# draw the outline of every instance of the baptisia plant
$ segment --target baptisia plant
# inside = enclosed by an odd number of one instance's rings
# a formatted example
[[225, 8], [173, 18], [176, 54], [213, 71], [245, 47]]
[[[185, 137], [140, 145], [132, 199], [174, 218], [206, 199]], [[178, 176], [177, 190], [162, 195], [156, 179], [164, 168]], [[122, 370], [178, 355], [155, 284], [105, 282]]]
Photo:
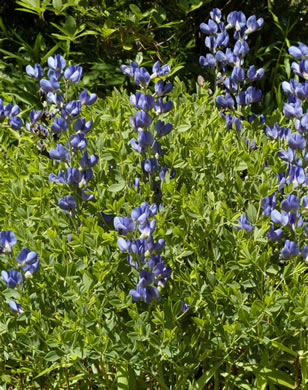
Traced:
[[265, 215], [270, 215], [272, 223], [267, 235], [270, 240], [277, 241], [282, 261], [301, 255], [307, 261], [308, 247], [307, 243], [308, 231], [308, 220], [307, 216], [308, 202], [307, 190], [308, 182], [307, 168], [308, 162], [308, 110], [304, 113], [304, 105], [308, 98], [308, 47], [302, 43], [298, 45], [289, 47], [289, 54], [294, 58], [301, 61], [292, 63], [291, 67], [296, 76], [305, 80], [299, 83], [295, 78], [282, 83], [282, 88], [288, 96], [283, 108], [283, 114], [289, 121], [289, 127], [280, 127], [276, 122], [272, 129], [266, 125], [264, 129], [266, 135], [274, 140], [287, 145], [278, 152], [278, 157], [284, 162], [285, 170], [277, 175], [278, 181], [278, 191], [261, 200]]
[[135, 289], [131, 289], [129, 293], [132, 297], [132, 301], [143, 301], [148, 304], [152, 302], [160, 302], [160, 290], [164, 288], [172, 272], [171, 267], [165, 264], [161, 254], [165, 244], [165, 239], [159, 239], [155, 242], [153, 236], [156, 225], [155, 215], [157, 212], [157, 206], [154, 202], [151, 206], [147, 202], [143, 202], [140, 206], [134, 208], [131, 213], [131, 217], [114, 217], [114, 226], [119, 235], [117, 242], [120, 251], [127, 253], [127, 260], [128, 264], [139, 272], [138, 282]]
[[[153, 191], [157, 191], [159, 184], [155, 179], [163, 180], [167, 172], [167, 166], [163, 163], [164, 149], [161, 143], [162, 138], [171, 132], [172, 128], [172, 124], [163, 120], [164, 114], [168, 113], [173, 107], [173, 103], [165, 98], [172, 90], [173, 86], [172, 83], [165, 83], [162, 77], [167, 76], [170, 72], [170, 68], [168, 64], [161, 66], [159, 60], [152, 66], [152, 74], [149, 73], [146, 68], [138, 66], [135, 62], [131, 62], [129, 66], [122, 65], [121, 69], [124, 74], [134, 79], [135, 83], [140, 90], [130, 96], [130, 102], [137, 110], [135, 116], [129, 119], [130, 124], [137, 134], [136, 138], [130, 139], [130, 144], [134, 151], [141, 155], [141, 159], [142, 181], [151, 183]], [[140, 178], [138, 176], [134, 184], [139, 191], [140, 182]], [[155, 81], [153, 93], [149, 88], [151, 81]], [[169, 174], [171, 178], [175, 176], [175, 172], [172, 168]]]
[[[30, 251], [28, 247], [20, 251], [16, 258], [17, 264], [21, 269], [24, 274], [24, 278], [22, 273], [14, 269], [6, 270], [1, 270], [1, 278], [3, 282], [7, 285], [7, 288], [14, 289], [21, 285], [25, 277], [26, 278], [30, 278], [38, 271], [39, 267], [39, 261], [37, 253], [34, 251]], [[14, 232], [9, 230], [7, 231], [1, 231], [0, 234], [1, 244], [1, 248], [3, 248], [0, 253], [5, 254], [9, 256], [9, 262], [11, 259], [11, 247], [15, 246], [17, 242]], [[14, 300], [9, 300], [8, 303], [10, 307], [14, 312], [19, 313], [23, 312], [23, 308], [18, 302], [15, 298]]]
[[80, 65], [67, 65], [66, 61], [60, 54], [48, 58], [47, 65], [48, 65], [47, 78], [44, 78], [44, 69], [38, 64], [26, 66], [26, 71], [29, 76], [38, 79], [40, 84], [40, 92], [43, 98], [44, 110], [31, 110], [30, 115], [30, 121], [26, 124], [28, 131], [39, 135], [41, 139], [39, 143], [41, 150], [45, 150], [50, 146], [47, 156], [55, 161], [60, 167], [57, 173], [52, 173], [48, 176], [50, 182], [64, 185], [69, 193], [58, 201], [58, 205], [64, 212], [73, 216], [78, 214], [82, 207], [82, 203], [94, 199], [89, 183], [93, 176], [92, 168], [97, 164], [99, 157], [95, 154], [89, 155], [87, 151], [87, 141], [86, 136], [92, 126], [92, 122], [82, 117], [83, 106], [93, 105], [97, 99], [96, 93], [89, 93], [86, 88], [80, 92], [76, 98], [74, 94], [76, 84], [82, 79], [83, 69]]
[[[232, 129], [241, 130], [243, 126], [242, 119], [251, 121], [255, 119], [255, 116], [248, 116], [250, 111], [249, 106], [253, 103], [260, 101], [263, 92], [250, 84], [261, 79], [265, 73], [263, 68], [258, 69], [255, 65], [245, 66], [245, 57], [249, 51], [249, 47], [247, 43], [248, 36], [252, 33], [262, 28], [264, 23], [262, 18], [257, 19], [255, 15], [246, 18], [245, 14], [240, 11], [233, 11], [227, 16], [226, 23], [222, 19], [222, 14], [220, 10], [216, 8], [210, 12], [210, 18], [207, 23], [201, 23], [200, 28], [202, 33], [206, 35], [205, 41], [205, 45], [210, 52], [204, 56], [200, 56], [199, 63], [203, 66], [215, 69], [215, 91], [216, 103], [222, 110], [222, 115], [226, 122], [227, 128]], [[231, 45], [231, 39], [230, 32], [233, 32], [234, 45]], [[240, 118], [235, 111], [241, 111]], [[220, 94], [223, 90], [224, 94]]]

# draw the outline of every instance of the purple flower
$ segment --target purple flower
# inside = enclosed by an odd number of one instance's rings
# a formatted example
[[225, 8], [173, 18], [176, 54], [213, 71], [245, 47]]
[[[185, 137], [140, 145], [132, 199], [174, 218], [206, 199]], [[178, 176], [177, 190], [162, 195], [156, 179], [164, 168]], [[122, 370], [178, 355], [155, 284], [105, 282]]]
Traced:
[[27, 247], [23, 249], [22, 249], [17, 256], [17, 258], [16, 259], [19, 264], [23, 266], [25, 265], [29, 265], [33, 264], [37, 261], [38, 257], [37, 253], [34, 251], [29, 251], [29, 248]]
[[246, 24], [246, 17], [244, 13], [240, 11], [234, 11], [230, 13], [229, 13], [227, 17], [227, 19], [228, 25], [226, 26], [227, 30], [229, 28], [234, 28], [238, 31], [240, 31]]
[[12, 247], [17, 244], [15, 243], [17, 242], [15, 234], [10, 230], [6, 231], [1, 231], [0, 236], [0, 253], [11, 253], [11, 247]]
[[58, 205], [60, 208], [66, 212], [69, 211], [74, 210], [77, 208], [77, 204], [73, 196], [74, 195], [68, 195], [58, 201]]
[[228, 93], [226, 93], [225, 96], [220, 95], [216, 97], [216, 101], [217, 105], [218, 105], [223, 108], [228, 108], [232, 109], [234, 106], [234, 101], [232, 96]]
[[61, 117], [56, 117], [55, 116], [54, 121], [51, 125], [51, 129], [53, 133], [58, 134], [62, 132], [60, 131], [66, 131], [68, 128], [68, 124], [65, 119], [64, 119]]
[[306, 262], [308, 262], [308, 245], [305, 245], [302, 250], [301, 253]]
[[161, 76], [165, 76], [169, 74], [171, 70], [169, 65], [167, 64], [160, 66], [160, 61], [156, 61], [153, 66], [152, 69], [152, 73], [151, 78], [153, 78]]
[[205, 23], [201, 23], [200, 25], [200, 29], [203, 34], [207, 35], [216, 34], [218, 31], [218, 26], [213, 20], [209, 19], [208, 24]]
[[271, 225], [269, 230], [266, 235], [266, 237], [270, 240], [274, 241], [278, 241], [282, 238], [283, 234], [283, 230], [281, 229], [280, 228], [275, 230], [274, 225]]
[[131, 289], [129, 293], [132, 297], [132, 299], [134, 302], [142, 300], [144, 300], [144, 302], [148, 304], [152, 302], [152, 300], [157, 301], [161, 300], [160, 299], [160, 294], [157, 288], [153, 286], [148, 286], [144, 288], [143, 288], [138, 284], [137, 283], [136, 290]]
[[70, 159], [70, 154], [68, 150], [61, 144], [57, 144], [56, 147], [57, 148], [51, 148], [49, 154], [50, 158], [54, 159], [58, 161], [69, 161]]
[[306, 140], [304, 136], [298, 133], [291, 133], [288, 138], [288, 144], [291, 149], [296, 150], [301, 150], [305, 149], [306, 145]]
[[79, 99], [81, 103], [81, 104], [90, 105], [94, 104], [95, 103], [97, 99], [97, 95], [94, 93], [93, 93], [89, 95], [87, 89], [84, 89], [79, 95]]
[[18, 285], [21, 284], [23, 280], [23, 278], [20, 272], [19, 272], [12, 269], [9, 271], [2, 271], [1, 274], [1, 279], [6, 283], [7, 283], [8, 288], [15, 288], [17, 284]]
[[72, 100], [74, 101], [70, 101], [65, 107], [65, 110], [68, 115], [74, 116], [74, 117], [79, 115], [81, 110], [81, 103], [78, 99], [78, 101]]
[[141, 92], [136, 92], [136, 94], [130, 96], [130, 103], [137, 108], [138, 108], [144, 111], [148, 111], [154, 108], [155, 101], [152, 95], [146, 95]]
[[248, 221], [247, 217], [243, 214], [241, 214], [240, 219], [235, 220], [240, 223], [238, 224], [240, 225], [234, 225], [234, 227], [238, 230], [243, 229], [247, 232], [250, 232], [253, 228], [252, 224]]
[[247, 71], [247, 77], [250, 81], [254, 81], [259, 80], [264, 76], [264, 69], [262, 68], [258, 68], [260, 69], [256, 70], [255, 65], [251, 65]]
[[74, 124], [74, 130], [83, 132], [85, 135], [90, 130], [92, 126], [92, 122], [91, 121], [87, 121], [87, 123], [84, 118], [80, 118], [76, 120]]
[[50, 80], [45, 79], [41, 79], [40, 82], [40, 86], [42, 90], [46, 93], [47, 92], [52, 92], [58, 90], [59, 90], [60, 86], [59, 82], [55, 78], [51, 78]]
[[26, 72], [29, 76], [37, 79], [41, 79], [43, 76], [44, 71], [40, 64], [36, 64], [35, 63], [34, 68], [30, 65], [27, 65], [26, 68]]
[[99, 159], [99, 157], [95, 154], [88, 156], [88, 152], [86, 151], [85, 151], [80, 159], [80, 164], [81, 168], [88, 168], [92, 167], [96, 165]]
[[76, 65], [69, 65], [64, 72], [64, 76], [67, 80], [72, 82], [73, 83], [79, 82], [82, 76], [83, 70], [84, 69], [80, 66]]
[[280, 254], [283, 259], [289, 259], [291, 255], [292, 256], [295, 257], [299, 255], [300, 252], [298, 246], [295, 242], [288, 240], [286, 240], [283, 248]]
[[24, 309], [19, 303], [14, 300], [9, 300], [8, 302], [9, 306], [11, 309], [13, 311], [17, 313], [21, 313], [25, 310]]
[[[212, 55], [214, 54], [207, 53], [205, 57], [200, 55], [199, 60], [200, 65], [205, 67], [208, 66], [214, 68], [216, 67], [216, 58]], [[217, 51], [216, 56], [218, 61], [221, 62], [223, 61], [219, 60], [223, 58], [217, 54], [219, 53]], [[222, 53], [221, 51], [220, 53]]]
[[134, 232], [135, 228], [135, 224], [131, 218], [129, 217], [115, 217], [113, 222], [114, 226], [114, 227], [119, 234], [121, 234], [126, 235], [126, 234]]
[[284, 199], [281, 203], [281, 209], [288, 212], [292, 210], [297, 211], [300, 207], [300, 203], [298, 199], [295, 195], [288, 194], [287, 197], [287, 199]]
[[144, 172], [146, 173], [150, 173], [150, 174], [158, 170], [158, 160], [155, 158], [150, 158], [141, 162], [141, 166]]
[[37, 261], [35, 263], [31, 264], [27, 264], [23, 267], [22, 268], [23, 272], [25, 273], [25, 277], [28, 278], [32, 277], [32, 275], [38, 271], [39, 267], [39, 261], [37, 258]]
[[62, 72], [66, 65], [66, 61], [65, 60], [61, 55], [58, 54], [54, 56], [55, 57], [50, 56], [47, 61], [47, 63], [49, 67], [57, 72]]
[[154, 86], [155, 93], [159, 96], [163, 96], [169, 93], [173, 88], [173, 84], [171, 83], [169, 83], [165, 85], [162, 79], [161, 79], [157, 81]]
[[163, 98], [158, 98], [156, 102], [155, 103], [155, 110], [156, 114], [160, 114], [169, 112], [173, 107], [173, 105], [172, 101], [165, 101], [167, 102], [163, 103]]
[[85, 133], [84, 135], [81, 131], [80, 133], [77, 133], [71, 136], [70, 141], [71, 145], [73, 148], [77, 148], [81, 151], [86, 148], [87, 144], [87, 142], [85, 138]]
[[152, 121], [152, 119], [150, 115], [146, 112], [142, 111], [137, 111], [135, 117], [130, 117], [129, 120], [130, 124], [135, 131], [141, 130], [142, 129], [151, 125]]
[[300, 42], [298, 47], [294, 46], [290, 46], [288, 49], [290, 55], [295, 58], [298, 59], [304, 59], [308, 57], [308, 47], [304, 44]]
[[160, 120], [159, 120], [155, 123], [154, 128], [157, 132], [157, 136], [160, 137], [164, 136], [170, 133], [173, 127], [174, 126], [170, 123], [165, 124], [165, 123]]
[[127, 75], [131, 77], [135, 77], [134, 76], [136, 69], [138, 69], [138, 65], [134, 62], [130, 62], [130, 63], [129, 67], [125, 65], [121, 65], [120, 68], [124, 75]]
[[181, 312], [183, 313], [188, 310], [189, 310], [191, 306], [192, 305], [188, 304], [185, 303], [183, 297], [181, 300]]
[[146, 87], [149, 85], [150, 81], [150, 75], [146, 69], [147, 68], [142, 67], [140, 68], [138, 68], [135, 70], [134, 79], [138, 87]]

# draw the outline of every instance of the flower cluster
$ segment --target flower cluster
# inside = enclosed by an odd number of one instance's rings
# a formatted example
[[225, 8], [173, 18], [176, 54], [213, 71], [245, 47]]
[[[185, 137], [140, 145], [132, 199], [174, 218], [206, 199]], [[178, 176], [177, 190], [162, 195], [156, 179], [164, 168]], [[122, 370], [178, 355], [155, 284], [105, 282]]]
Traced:
[[[163, 121], [159, 119], [154, 123], [157, 117], [169, 112], [173, 108], [173, 103], [169, 100], [164, 99], [173, 88], [172, 83], [164, 83], [162, 76], [167, 76], [170, 72], [170, 68], [168, 64], [161, 66], [159, 60], [152, 66], [152, 75], [143, 67], [139, 67], [135, 62], [131, 62], [129, 66], [122, 65], [121, 69], [124, 74], [134, 79], [135, 83], [141, 90], [130, 96], [130, 101], [131, 105], [138, 109], [134, 117], [130, 117], [130, 125], [137, 133], [137, 137], [130, 140], [130, 145], [136, 152], [141, 154], [143, 159], [141, 163], [142, 172], [145, 180], [158, 171], [160, 180], [163, 180], [167, 172], [167, 168], [165, 164], [159, 165], [159, 158], [163, 156], [164, 151], [159, 140], [171, 132], [172, 128], [172, 124]], [[155, 83], [153, 94], [148, 93], [148, 87], [151, 80], [159, 78]], [[139, 189], [139, 177], [134, 185]], [[174, 177], [175, 173], [172, 169], [170, 177]], [[150, 125], [154, 125], [151, 133], [150, 129]]]
[[1, 123], [6, 119], [4, 118], [8, 118], [8, 123], [10, 127], [14, 130], [18, 130], [23, 124], [23, 123], [22, 119], [17, 116], [20, 112], [20, 109], [18, 105], [14, 105], [10, 103], [6, 105], [3, 104], [3, 101], [0, 97], [0, 123]]
[[[47, 99], [44, 103], [45, 107], [51, 106], [49, 111], [31, 110], [30, 115], [30, 121], [26, 124], [28, 131], [39, 134], [45, 140], [48, 136], [51, 143], [57, 142], [55, 147], [51, 147], [48, 154], [50, 158], [61, 164], [61, 169], [49, 175], [49, 181], [66, 185], [71, 193], [60, 199], [58, 205], [64, 212], [73, 214], [78, 209], [81, 202], [92, 200], [94, 196], [91, 192], [91, 187], [87, 185], [93, 176], [92, 168], [97, 164], [98, 158], [97, 154], [88, 155], [86, 135], [92, 127], [92, 122], [81, 117], [82, 106], [91, 105], [98, 99], [95, 93], [89, 94], [87, 89], [80, 92], [77, 100], [69, 99], [70, 87], [81, 80], [83, 72], [83, 67], [76, 65], [66, 65], [66, 60], [59, 54], [49, 57], [47, 63], [49, 68], [47, 74], [48, 78], [43, 78], [44, 72], [43, 68], [38, 64], [33, 67], [29, 65], [25, 69], [29, 76], [40, 80], [40, 92]], [[64, 144], [58, 141], [62, 136], [65, 140]], [[40, 141], [41, 149], [44, 144]]]
[[286, 171], [277, 174], [279, 186], [279, 193], [273, 193], [262, 200], [262, 205], [265, 215], [270, 215], [272, 224], [267, 234], [268, 239], [276, 241], [281, 245], [280, 258], [284, 260], [297, 256], [301, 253], [304, 259], [308, 262], [308, 245], [303, 244], [308, 236], [308, 220], [306, 215], [308, 207], [308, 195], [306, 195], [308, 182], [307, 168], [308, 158], [308, 145], [307, 141], [308, 133], [308, 111], [303, 112], [303, 105], [308, 97], [308, 47], [302, 43], [299, 43], [298, 47], [294, 46], [289, 47], [289, 54], [301, 62], [292, 62], [292, 69], [295, 74], [306, 79], [305, 81], [301, 83], [292, 78], [289, 82], [282, 82], [282, 89], [288, 94], [287, 102], [283, 108], [283, 112], [286, 118], [294, 120], [294, 124], [295, 132], [288, 127], [281, 127], [276, 123], [272, 128], [265, 126], [264, 130], [266, 135], [275, 140], [278, 138], [287, 143], [287, 149], [282, 148], [278, 153], [278, 157], [286, 162]]
[[130, 265], [139, 271], [139, 278], [136, 289], [131, 289], [129, 293], [132, 297], [133, 301], [138, 301], [142, 300], [146, 303], [160, 300], [160, 293], [158, 287], [165, 287], [166, 284], [172, 272], [170, 266], [166, 266], [160, 254], [165, 246], [165, 239], [158, 239], [155, 243], [152, 235], [156, 226], [156, 220], [154, 217], [157, 212], [157, 207], [155, 203], [150, 206], [148, 202], [144, 202], [139, 206], [134, 208], [131, 213], [131, 217], [114, 217], [114, 226], [120, 237], [118, 237], [118, 248], [122, 251], [127, 253], [127, 260]]
[[[39, 261], [37, 253], [33, 251], [30, 251], [28, 247], [21, 250], [17, 256], [16, 260], [18, 264], [21, 268], [26, 278], [32, 277], [32, 275], [38, 271], [39, 265]], [[7, 284], [7, 287], [14, 289], [18, 285], [20, 285], [23, 281], [23, 277], [21, 273], [13, 269], [8, 270], [10, 271], [1, 270], [1, 278], [3, 282]], [[11, 247], [15, 245], [17, 241], [14, 232], [10, 231], [0, 231], [1, 249], [1, 253], [5, 253], [10, 255], [11, 251]], [[9, 300], [9, 305], [12, 310], [20, 314], [23, 310], [23, 307], [15, 300]]]
[[[205, 46], [211, 51], [205, 56], [200, 56], [199, 62], [202, 66], [215, 68], [216, 72], [216, 85], [223, 87], [225, 91], [224, 95], [218, 95], [216, 98], [216, 104], [224, 110], [235, 110], [247, 106], [260, 100], [262, 96], [262, 91], [249, 84], [262, 78], [264, 74], [264, 68], [257, 69], [253, 64], [245, 71], [244, 64], [244, 58], [249, 50], [247, 39], [249, 34], [262, 28], [264, 22], [263, 18], [257, 19], [254, 14], [247, 19], [243, 12], [239, 11], [233, 11], [227, 17], [227, 23], [222, 22], [222, 15], [220, 10], [216, 8], [210, 12], [210, 18], [207, 23], [201, 23], [200, 28], [202, 33], [206, 35], [205, 42]], [[235, 128], [239, 131], [242, 127], [242, 120], [245, 117], [238, 118], [230, 113], [222, 114], [229, 129]], [[235, 42], [234, 47], [229, 47], [230, 41], [229, 30], [234, 30], [233, 35]]]

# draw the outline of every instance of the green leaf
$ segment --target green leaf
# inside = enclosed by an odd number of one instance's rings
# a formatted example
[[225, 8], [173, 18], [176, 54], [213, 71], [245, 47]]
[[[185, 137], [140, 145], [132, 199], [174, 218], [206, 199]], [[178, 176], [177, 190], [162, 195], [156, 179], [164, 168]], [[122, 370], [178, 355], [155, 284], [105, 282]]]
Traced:
[[125, 182], [123, 181], [120, 182], [115, 184], [110, 185], [108, 189], [111, 192], [115, 193], [121, 191], [125, 186]]
[[59, 354], [59, 353], [55, 351], [51, 351], [47, 353], [44, 358], [45, 360], [50, 361], [52, 362], [60, 359], [63, 355], [64, 354]]
[[210, 380], [217, 371], [222, 364], [224, 360], [220, 360], [211, 368], [204, 373], [196, 382], [196, 383], [191, 386], [189, 390], [202, 390], [206, 387], [205, 386]]
[[59, 12], [60, 10], [61, 12], [62, 4], [62, 0], [53, 0], [52, 2], [53, 6], [55, 9], [55, 10]]
[[277, 369], [264, 368], [258, 372], [263, 377], [268, 381], [272, 383], [280, 386], [284, 386], [288, 388], [293, 389], [295, 388], [295, 383], [293, 379], [286, 373], [282, 371]]
[[73, 37], [75, 34], [77, 28], [76, 23], [76, 22], [75, 18], [70, 15], [66, 18], [66, 20], [64, 26], [65, 31], [67, 32], [69, 36]]

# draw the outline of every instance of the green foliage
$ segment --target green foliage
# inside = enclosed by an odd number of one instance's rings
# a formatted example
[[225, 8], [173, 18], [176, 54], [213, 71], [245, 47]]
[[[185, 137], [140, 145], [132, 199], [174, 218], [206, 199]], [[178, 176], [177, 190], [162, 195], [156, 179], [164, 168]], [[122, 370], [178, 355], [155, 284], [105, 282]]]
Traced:
[[[133, 287], [139, 273], [129, 267], [123, 255], [116, 248], [116, 233], [109, 226], [101, 227], [96, 213], [100, 210], [116, 215], [126, 215], [145, 198], [129, 186], [135, 177], [139, 158], [132, 152], [128, 143], [133, 133], [127, 118], [133, 114], [125, 90], [114, 90], [112, 95], [84, 112], [85, 117], [94, 121], [95, 127], [89, 134], [89, 153], [98, 153], [101, 162], [94, 168], [96, 181], [93, 186], [96, 199], [83, 213], [78, 233], [70, 220], [56, 205], [64, 190], [48, 181], [48, 173], [57, 170], [56, 164], [39, 152], [36, 135], [1, 127], [1, 228], [14, 230], [18, 240], [11, 259], [2, 254], [0, 258], [2, 270], [14, 266], [15, 256], [21, 248], [28, 246], [37, 252], [41, 261], [41, 269], [18, 290], [5, 289], [2, 282], [0, 295], [1, 381], [6, 387], [55, 389], [67, 386], [72, 388], [141, 389], [148, 388], [175, 389], [202, 389], [208, 386], [245, 389], [290, 388], [307, 383], [307, 338], [304, 331], [308, 316], [307, 277], [302, 259], [291, 260], [284, 269], [273, 254], [275, 248], [268, 243], [265, 234], [269, 226], [268, 218], [261, 216], [260, 203], [262, 198], [276, 189], [273, 169], [277, 163], [273, 158], [281, 146], [275, 141], [270, 142], [264, 137], [262, 125], [246, 123], [242, 134], [227, 130], [208, 92], [208, 84], [197, 88], [196, 94], [188, 94], [185, 84], [176, 79], [173, 95], [174, 109], [168, 118], [174, 125], [174, 131], [165, 138], [163, 146], [168, 150], [164, 157], [166, 163], [176, 169], [176, 179], [163, 181], [163, 208], [158, 217], [158, 235], [166, 240], [165, 256], [173, 269], [171, 281], [162, 294], [162, 303], [149, 306], [143, 303], [133, 303], [127, 293]], [[248, 212], [249, 220], [256, 226], [252, 232], [237, 231], [232, 227], [241, 212]], [[18, 316], [8, 310], [7, 302], [12, 296], [18, 297], [25, 311]], [[248, 152], [244, 137], [256, 139], [258, 148]], [[181, 314], [180, 305], [181, 298], [191, 305], [191, 309]], [[67, 242], [67, 233], [72, 233], [73, 241]], [[269, 168], [264, 168], [265, 158], [269, 158]], [[141, 193], [146, 194], [147, 188], [145, 183]]]

